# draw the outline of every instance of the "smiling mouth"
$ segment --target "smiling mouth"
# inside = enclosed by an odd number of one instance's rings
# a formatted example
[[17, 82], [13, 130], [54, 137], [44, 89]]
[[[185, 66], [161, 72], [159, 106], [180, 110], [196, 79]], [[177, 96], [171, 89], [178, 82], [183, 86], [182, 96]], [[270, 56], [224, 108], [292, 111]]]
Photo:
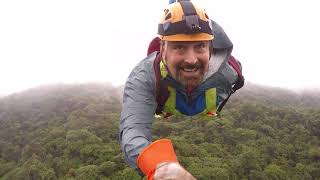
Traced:
[[187, 72], [195, 72], [199, 70], [199, 67], [187, 68], [188, 67], [184, 68], [181, 68], [182, 71]]

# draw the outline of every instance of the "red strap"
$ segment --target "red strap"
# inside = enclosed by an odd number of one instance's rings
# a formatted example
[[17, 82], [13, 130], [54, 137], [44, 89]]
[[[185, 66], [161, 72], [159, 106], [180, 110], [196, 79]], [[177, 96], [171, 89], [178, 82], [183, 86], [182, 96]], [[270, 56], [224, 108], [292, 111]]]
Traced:
[[160, 69], [159, 65], [161, 60], [160, 55], [161, 54], [158, 54], [155, 59], [153, 64], [155, 73], [156, 81], [156, 100], [158, 105], [156, 109], [156, 114], [158, 114], [158, 115], [162, 113], [163, 107], [169, 96], [169, 91], [168, 93], [167, 85], [162, 81], [161, 76]]
[[243, 80], [243, 76], [240, 68], [240, 65], [236, 59], [232, 56], [230, 56], [229, 60], [228, 58], [228, 63], [235, 69], [240, 79]]
[[160, 39], [159, 37], [155, 37], [149, 44], [148, 51], [147, 50], [147, 55], [149, 55], [154, 52], [156, 51], [160, 51]]
[[242, 74], [240, 62], [239, 62], [232, 56], [230, 56], [229, 60], [228, 58], [228, 63], [232, 66], [235, 71], [237, 72], [238, 78], [235, 84], [232, 89], [233, 91], [234, 92], [242, 87], [243, 87], [244, 83], [244, 78]]

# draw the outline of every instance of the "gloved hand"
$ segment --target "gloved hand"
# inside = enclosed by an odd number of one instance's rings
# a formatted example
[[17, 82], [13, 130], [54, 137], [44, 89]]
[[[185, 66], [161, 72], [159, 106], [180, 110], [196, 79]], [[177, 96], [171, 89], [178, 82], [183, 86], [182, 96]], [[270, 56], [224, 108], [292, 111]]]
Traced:
[[175, 162], [163, 162], [165, 163], [160, 163], [157, 167], [154, 174], [154, 180], [196, 180], [191, 174], [182, 167], [179, 163]]
[[137, 159], [137, 164], [141, 171], [146, 175], [148, 180], [166, 180], [170, 179], [171, 180], [175, 179], [180, 180], [195, 180], [195, 178], [179, 164], [172, 144], [169, 139], [161, 139], [154, 142], [149, 145], [144, 149], [140, 153]]

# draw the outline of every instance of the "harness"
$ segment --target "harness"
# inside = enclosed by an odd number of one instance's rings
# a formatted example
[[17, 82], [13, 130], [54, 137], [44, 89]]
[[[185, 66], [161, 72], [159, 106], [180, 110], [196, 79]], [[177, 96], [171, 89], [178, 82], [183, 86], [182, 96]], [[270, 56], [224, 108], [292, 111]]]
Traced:
[[[163, 114], [164, 118], [170, 116], [174, 114], [181, 114], [176, 108], [177, 103], [176, 100], [176, 90], [167, 83], [163, 78], [167, 75], [167, 71], [165, 66], [162, 62], [159, 54], [158, 53], [153, 63], [154, 70], [156, 79], [156, 99], [157, 103], [156, 114], [158, 115]], [[241, 63], [232, 56], [230, 56], [228, 60], [228, 64], [236, 71], [238, 76], [236, 82], [232, 86], [231, 92], [222, 102], [217, 108], [216, 105], [216, 89], [212, 88], [206, 91], [205, 96], [206, 106], [205, 111], [201, 113], [211, 116], [214, 115], [219, 115], [219, 114], [232, 94], [236, 92], [239, 89], [243, 87], [244, 83], [244, 78], [242, 72]], [[151, 42], [148, 51], [148, 55], [155, 51], [158, 51], [160, 48], [160, 38], [154, 38]]]

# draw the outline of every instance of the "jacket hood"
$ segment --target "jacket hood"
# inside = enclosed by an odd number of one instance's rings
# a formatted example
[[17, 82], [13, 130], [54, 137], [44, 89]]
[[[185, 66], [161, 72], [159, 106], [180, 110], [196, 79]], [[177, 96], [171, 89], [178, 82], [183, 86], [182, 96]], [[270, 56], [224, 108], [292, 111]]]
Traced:
[[232, 42], [231, 41], [227, 35], [219, 24], [212, 20], [211, 19], [213, 32], [214, 38], [214, 40], [212, 42], [213, 48], [217, 49], [221, 49], [232, 48], [233, 46]]
[[233, 47], [233, 45], [231, 41], [220, 25], [215, 22], [211, 20], [212, 22], [212, 26], [213, 30], [214, 38], [212, 42], [212, 46], [214, 50], [214, 54], [212, 54], [210, 58], [209, 67], [207, 73], [205, 74], [204, 81], [217, 72], [220, 68], [224, 66], [228, 60], [231, 54]]

